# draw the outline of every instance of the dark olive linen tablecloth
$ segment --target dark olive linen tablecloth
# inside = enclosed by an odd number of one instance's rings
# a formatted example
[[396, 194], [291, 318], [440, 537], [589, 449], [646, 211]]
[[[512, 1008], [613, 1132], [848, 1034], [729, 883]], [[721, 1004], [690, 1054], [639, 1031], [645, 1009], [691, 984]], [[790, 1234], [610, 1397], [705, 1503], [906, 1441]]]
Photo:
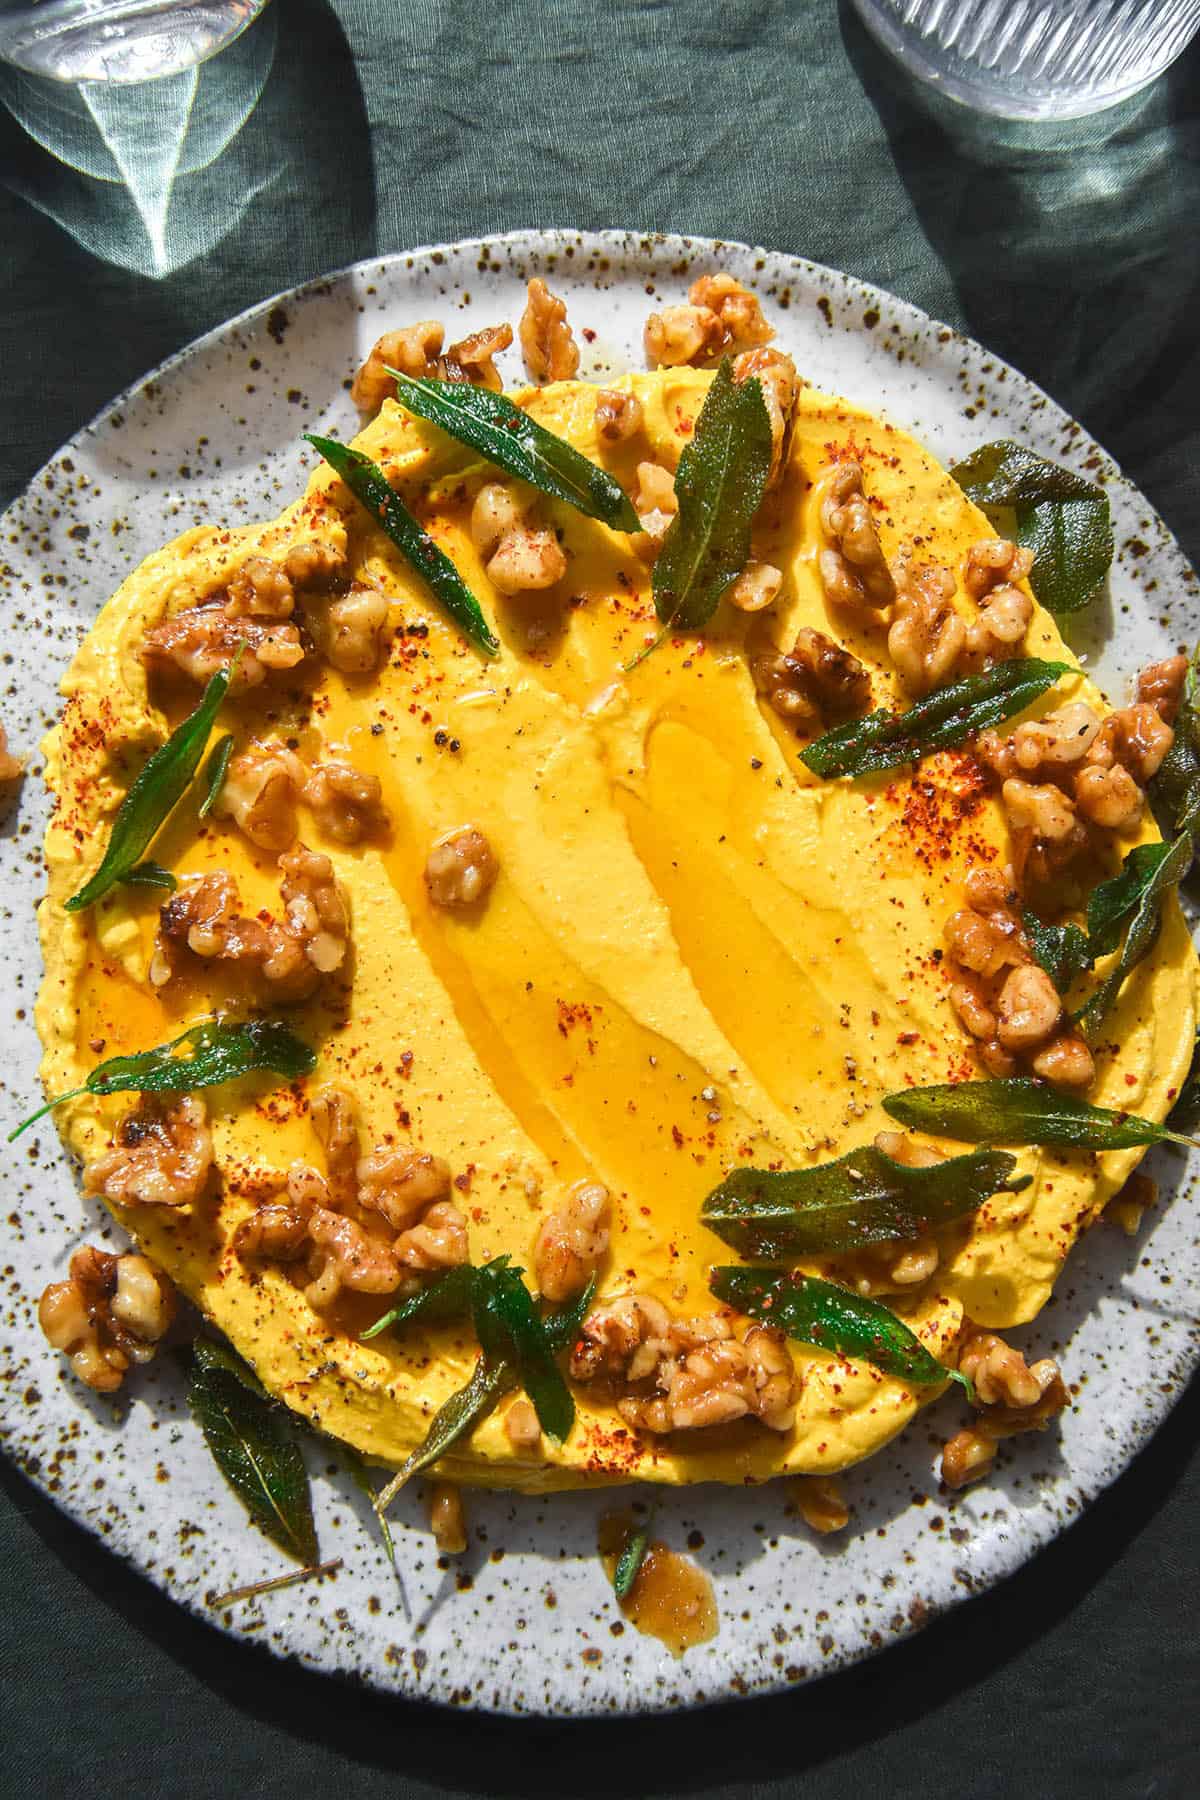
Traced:
[[[11, 499], [53, 449], [130, 380], [196, 335], [272, 291], [373, 253], [527, 225], [623, 226], [719, 235], [800, 253], [877, 282], [977, 337], [1043, 385], [1108, 446], [1200, 561], [1200, 60], [1194, 52], [1146, 97], [1091, 125], [1038, 134], [926, 109], [833, 0], [496, 0], [482, 9], [459, 0], [274, 0], [275, 61], [254, 113], [216, 165], [179, 177], [193, 236], [163, 253], [174, 272], [154, 276], [112, 213], [113, 193], [60, 167], [0, 112], [0, 409], [0, 497]], [[1200, 1793], [1199, 1657], [1193, 1624], [1200, 1579], [1200, 1394], [1193, 1390], [1131, 1471], [1063, 1538], [1003, 1587], [862, 1667], [792, 1695], [676, 1719], [570, 1725], [510, 1724], [407, 1707], [279, 1665], [197, 1623], [131, 1574], [0, 1463], [0, 1791], [13, 1795], [435, 1795], [953, 1796], [1190, 1797]]]

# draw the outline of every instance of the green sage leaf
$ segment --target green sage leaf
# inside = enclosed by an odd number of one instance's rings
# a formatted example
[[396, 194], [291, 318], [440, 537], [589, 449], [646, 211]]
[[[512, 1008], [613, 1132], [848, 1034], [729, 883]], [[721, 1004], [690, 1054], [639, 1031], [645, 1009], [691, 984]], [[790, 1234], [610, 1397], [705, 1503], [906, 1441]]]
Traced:
[[616, 529], [634, 533], [640, 530], [637, 514], [620, 484], [606, 471], [542, 426], [500, 392], [459, 382], [409, 377], [393, 369], [387, 370], [396, 380], [398, 401], [409, 411], [477, 451], [493, 464], [537, 489]]
[[381, 468], [363, 453], [335, 440], [307, 433], [305, 439], [313, 445], [395, 545], [442, 606], [449, 618], [478, 650], [489, 657], [498, 654], [500, 646], [479, 605], [456, 568], [391, 487]]
[[741, 1313], [778, 1328], [792, 1338], [870, 1364], [898, 1378], [920, 1385], [940, 1384], [952, 1378], [969, 1387], [965, 1377], [939, 1363], [896, 1314], [877, 1301], [867, 1299], [835, 1284], [791, 1270], [769, 1270], [719, 1266], [710, 1271], [710, 1287], [718, 1299]]
[[[1116, 965], [1074, 1019], [1086, 1040], [1094, 1041], [1109, 1010], [1115, 1002], [1128, 975], [1151, 950], [1161, 929], [1162, 908], [1167, 895], [1181, 880], [1193, 861], [1194, 847], [1190, 834], [1184, 833], [1173, 845], [1151, 844], [1138, 846], [1127, 856], [1121, 876], [1103, 888], [1115, 888], [1126, 883], [1126, 876], [1132, 871], [1135, 892], [1128, 900], [1122, 898], [1122, 906], [1133, 906]], [[1110, 947], [1112, 910], [1104, 918], [1097, 908], [1100, 931], [1092, 940], [1096, 955], [1102, 954], [1099, 944]], [[1102, 890], [1096, 889], [1089, 903], [1089, 921]]]
[[307, 1469], [284, 1409], [266, 1397], [254, 1374], [229, 1351], [201, 1338], [195, 1347], [187, 1400], [219, 1469], [247, 1509], [254, 1523], [279, 1547], [305, 1565], [315, 1563], [319, 1556]]
[[[361, 1341], [369, 1341], [387, 1329], [402, 1327], [418, 1317], [432, 1323], [470, 1316], [477, 1270], [467, 1263], [447, 1270], [386, 1313], [359, 1336]], [[506, 1264], [509, 1258], [496, 1259]]]
[[[253, 1020], [236, 1023], [213, 1019], [197, 1023], [166, 1044], [138, 1053], [113, 1057], [94, 1068], [82, 1086], [49, 1100], [8, 1134], [10, 1143], [32, 1124], [54, 1108], [85, 1093], [101, 1096], [123, 1091], [182, 1093], [217, 1085], [253, 1073], [273, 1073], [290, 1082], [309, 1074], [316, 1065], [316, 1054], [279, 1020]], [[190, 1054], [177, 1054], [186, 1047]]]
[[934, 690], [898, 715], [882, 709], [843, 725], [822, 736], [801, 753], [801, 759], [812, 772], [824, 778], [859, 777], [918, 762], [923, 756], [961, 744], [974, 733], [1014, 717], [1064, 675], [1074, 672], [1069, 664], [1020, 657], [997, 665], [993, 669]]
[[241, 654], [240, 646], [229, 669], [216, 672], [207, 684], [199, 705], [154, 753], [132, 783], [115, 817], [106, 852], [96, 872], [66, 904], [68, 913], [83, 910], [94, 904], [137, 867], [154, 837], [191, 783]]
[[564, 1442], [574, 1423], [576, 1407], [555, 1359], [552, 1341], [535, 1309], [532, 1297], [517, 1269], [492, 1263], [476, 1271], [471, 1304], [475, 1326], [485, 1360], [511, 1362], [535, 1409], [542, 1430], [557, 1444]]
[[697, 631], [710, 620], [724, 592], [744, 569], [750, 557], [751, 525], [764, 493], [771, 460], [771, 427], [760, 385], [754, 378], [735, 385], [730, 360], [725, 358], [710, 386], [692, 435], [681, 456], [675, 480], [678, 511], [670, 525], [653, 568], [653, 593], [657, 615], [665, 627]]
[[1114, 547], [1108, 498], [1099, 486], [1015, 443], [1001, 440], [980, 448], [949, 472], [969, 497], [1003, 527], [1007, 521], [993, 518], [999, 508], [1014, 514], [1016, 540], [1034, 553], [1030, 581], [1041, 603], [1057, 615], [1083, 609], [1100, 591], [1110, 568]]
[[235, 742], [233, 734], [225, 734], [218, 741], [205, 761], [202, 775], [205, 791], [197, 813], [200, 818], [206, 818], [213, 808], [223, 789]]
[[1029, 1177], [1014, 1177], [1015, 1158], [1001, 1151], [976, 1152], [919, 1168], [898, 1163], [873, 1146], [865, 1146], [830, 1163], [807, 1169], [776, 1172], [735, 1168], [703, 1202], [700, 1221], [742, 1256], [776, 1262], [818, 1254], [847, 1252], [875, 1243], [912, 1240], [981, 1206], [996, 1192], [1016, 1192], [1029, 1184]]
[[124, 885], [146, 887], [174, 892], [178, 885], [174, 875], [155, 861], [148, 860], [140, 863], [121, 878]]
[[966, 1142], [1019, 1145], [1045, 1145], [1103, 1151], [1164, 1142], [1190, 1142], [1167, 1127], [1140, 1117], [1096, 1106], [1031, 1078], [1015, 1077], [910, 1088], [883, 1098], [884, 1111], [904, 1126]]
[[1066, 993], [1078, 977], [1093, 966], [1094, 958], [1087, 934], [1078, 926], [1072, 923], [1057, 925], [1044, 922], [1035, 914], [1026, 910], [1021, 915], [1023, 929], [1038, 963], [1050, 976], [1060, 994]]
[[[410, 1479], [438, 1462], [454, 1445], [471, 1432], [503, 1396], [521, 1385], [515, 1365], [505, 1358], [495, 1359], [481, 1355], [469, 1382], [446, 1400], [435, 1415], [424, 1440], [413, 1452], [377, 1498], [376, 1507], [381, 1512]], [[596, 1282], [594, 1277], [583, 1292], [572, 1302], [545, 1315], [542, 1323], [552, 1351], [558, 1355], [572, 1346], [594, 1297]]]
[[614, 1566], [612, 1577], [612, 1583], [615, 1595], [620, 1600], [627, 1598], [633, 1588], [649, 1547], [649, 1527], [644, 1525], [631, 1533]]

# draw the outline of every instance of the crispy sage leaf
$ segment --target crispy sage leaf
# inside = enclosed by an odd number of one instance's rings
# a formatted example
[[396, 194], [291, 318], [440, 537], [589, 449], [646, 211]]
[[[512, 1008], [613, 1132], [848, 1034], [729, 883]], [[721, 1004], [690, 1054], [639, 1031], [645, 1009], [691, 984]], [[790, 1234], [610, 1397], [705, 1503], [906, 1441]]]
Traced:
[[[1089, 922], [1096, 915], [1098, 929], [1092, 933], [1092, 947], [1098, 956], [1112, 947], [1112, 933], [1127, 912], [1129, 921], [1116, 965], [1075, 1018], [1084, 1038], [1093, 1041], [1131, 970], [1150, 952], [1161, 928], [1162, 909], [1166, 896], [1181, 880], [1192, 863], [1194, 848], [1190, 834], [1185, 833], [1171, 845], [1153, 844], [1138, 846], [1127, 856], [1121, 876], [1094, 892], [1089, 903]], [[1127, 876], [1132, 877], [1132, 892], [1122, 895], [1120, 915], [1111, 905], [1104, 914], [1095, 904], [1104, 889], [1125, 885]]]
[[[434, 1322], [466, 1317], [471, 1311], [477, 1270], [468, 1263], [447, 1270], [386, 1313], [359, 1336], [361, 1341], [369, 1341], [387, 1329], [402, 1326], [417, 1318]], [[497, 1260], [508, 1261], [507, 1257]]]
[[1093, 966], [1094, 959], [1087, 934], [1076, 924], [1057, 925], [1044, 922], [1035, 914], [1027, 910], [1022, 912], [1022, 926], [1038, 963], [1050, 976], [1060, 994], [1066, 993], [1078, 976]]
[[198, 809], [198, 816], [203, 819], [208, 816], [219, 797], [224, 785], [235, 742], [233, 734], [225, 734], [218, 741], [206, 759], [202, 773], [205, 792]]
[[847, 723], [822, 736], [801, 753], [801, 759], [812, 772], [824, 778], [859, 777], [919, 761], [925, 755], [963, 743], [973, 733], [1015, 716], [1072, 669], [1068, 664], [1021, 657], [1002, 663], [981, 675], [971, 676], [935, 690], [898, 715], [882, 709]]
[[698, 630], [710, 620], [724, 592], [744, 569], [750, 557], [751, 524], [763, 497], [771, 459], [771, 427], [760, 385], [755, 378], [735, 385], [730, 360], [724, 358], [710, 386], [692, 435], [680, 458], [674, 486], [678, 507], [653, 568], [653, 597], [658, 618], [669, 629]]
[[104, 857], [95, 873], [65, 905], [68, 912], [80, 911], [94, 904], [137, 867], [151, 842], [191, 782], [241, 654], [240, 646], [229, 669], [216, 672], [208, 682], [199, 705], [154, 753], [132, 783], [117, 812]]
[[449, 617], [475, 647], [489, 657], [499, 653], [500, 646], [479, 605], [452, 562], [428, 534], [390, 486], [381, 468], [364, 454], [335, 440], [312, 434], [304, 434], [387, 535], [444, 608]]
[[121, 878], [124, 885], [146, 887], [174, 892], [178, 885], [175, 876], [161, 865], [152, 860], [146, 860], [137, 865]]
[[649, 1526], [636, 1528], [628, 1538], [613, 1568], [612, 1583], [615, 1595], [620, 1600], [627, 1598], [635, 1583], [649, 1546]]
[[1190, 1143], [1188, 1139], [1153, 1121], [1090, 1104], [1031, 1078], [1019, 1077], [917, 1087], [886, 1096], [881, 1103], [890, 1116], [905, 1126], [965, 1142], [1020, 1145], [1047, 1145], [1103, 1151], [1168, 1141]]
[[475, 1271], [472, 1295], [472, 1314], [484, 1358], [494, 1363], [507, 1361], [516, 1369], [520, 1382], [533, 1404], [542, 1430], [557, 1445], [565, 1441], [575, 1421], [574, 1401], [554, 1358], [553, 1345], [518, 1269], [495, 1262]]
[[952, 1379], [970, 1387], [964, 1376], [940, 1364], [894, 1312], [876, 1301], [861, 1297], [846, 1288], [794, 1271], [719, 1266], [710, 1270], [710, 1287], [718, 1299], [738, 1311], [774, 1326], [799, 1341], [867, 1362], [889, 1374], [918, 1385], [930, 1385]]
[[205, 1339], [196, 1340], [187, 1400], [217, 1465], [260, 1529], [277, 1545], [304, 1564], [316, 1563], [319, 1556], [307, 1470], [284, 1410], [266, 1397], [256, 1377], [228, 1350]]
[[[392, 1480], [377, 1496], [376, 1506], [380, 1513], [411, 1478], [437, 1462], [491, 1410], [501, 1397], [521, 1385], [516, 1367], [506, 1359], [494, 1360], [481, 1354], [469, 1383], [455, 1393], [438, 1410], [421, 1445], [415, 1449]], [[577, 1300], [546, 1315], [542, 1323], [552, 1351], [557, 1355], [572, 1346], [593, 1299], [596, 1283], [594, 1277]]]
[[1002, 440], [983, 447], [949, 471], [965, 493], [991, 517], [1001, 508], [1015, 514], [1016, 540], [1034, 553], [1030, 581], [1041, 603], [1057, 615], [1072, 612], [1086, 606], [1100, 590], [1110, 568], [1114, 549], [1108, 498], [1101, 488], [1016, 443]]
[[[250, 1073], [269, 1072], [291, 1081], [311, 1073], [317, 1060], [313, 1051], [279, 1020], [253, 1020], [235, 1023], [216, 1019], [199, 1022], [166, 1044], [138, 1053], [113, 1057], [94, 1068], [83, 1085], [48, 1101], [9, 1133], [9, 1143], [56, 1106], [87, 1093], [103, 1096], [116, 1092], [187, 1092], [224, 1083]], [[191, 1054], [176, 1054], [185, 1045]]]
[[398, 401], [410, 412], [432, 423], [501, 468], [549, 496], [567, 502], [578, 511], [621, 531], [636, 532], [641, 528], [631, 501], [613, 477], [563, 440], [543, 427], [501, 393], [461, 382], [409, 377], [393, 369], [387, 370], [396, 380]]
[[1180, 709], [1175, 721], [1173, 742], [1149, 788], [1156, 813], [1168, 833], [1176, 835], [1186, 828], [1194, 833], [1200, 818], [1200, 646], [1199, 642], [1190, 657]]
[[777, 1172], [735, 1168], [703, 1202], [700, 1221], [742, 1256], [778, 1262], [822, 1253], [851, 1251], [873, 1243], [911, 1240], [978, 1208], [996, 1192], [1016, 1192], [1029, 1184], [1029, 1177], [1014, 1178], [1015, 1157], [1000, 1151], [975, 1152], [921, 1168], [900, 1164], [873, 1146], [866, 1146], [830, 1163], [806, 1169]]

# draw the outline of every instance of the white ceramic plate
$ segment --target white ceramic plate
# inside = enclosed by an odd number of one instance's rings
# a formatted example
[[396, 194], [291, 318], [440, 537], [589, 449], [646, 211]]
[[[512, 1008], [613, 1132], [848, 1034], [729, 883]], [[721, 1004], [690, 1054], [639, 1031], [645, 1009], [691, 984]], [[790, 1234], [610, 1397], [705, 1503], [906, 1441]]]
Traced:
[[[1161, 1420], [1199, 1357], [1196, 1209], [1178, 1155], [1161, 1157], [1156, 1172], [1173, 1197], [1135, 1244], [1102, 1227], [1080, 1246], [1052, 1304], [1022, 1338], [1060, 1357], [1077, 1401], [1057, 1432], [1019, 1443], [991, 1482], [955, 1497], [938, 1494], [934, 1451], [961, 1416], [952, 1396], [848, 1482], [857, 1517], [840, 1539], [815, 1541], [789, 1507], [785, 1483], [746, 1492], [702, 1487], [660, 1499], [656, 1530], [678, 1548], [690, 1543], [715, 1582], [722, 1619], [719, 1637], [678, 1661], [621, 1623], [596, 1554], [597, 1520], [612, 1496], [469, 1496], [473, 1548], [455, 1567], [438, 1567], [419, 1495], [404, 1493], [394, 1516], [404, 1597], [377, 1543], [366, 1504], [317, 1449], [311, 1455], [323, 1555], [343, 1557], [341, 1573], [214, 1613], [205, 1596], [281, 1572], [281, 1557], [247, 1525], [185, 1409], [179, 1370], [166, 1355], [114, 1401], [84, 1391], [39, 1336], [35, 1300], [81, 1238], [113, 1235], [46, 1124], [0, 1158], [7, 1229], [0, 1306], [4, 1347], [0, 1434], [9, 1454], [71, 1515], [195, 1613], [320, 1669], [353, 1673], [377, 1688], [499, 1711], [571, 1714], [648, 1710], [785, 1687], [871, 1652], [1018, 1567], [1115, 1478]], [[587, 377], [641, 365], [641, 327], [654, 298], [679, 299], [695, 273], [726, 268], [759, 292], [786, 348], [815, 383], [889, 414], [949, 462], [992, 437], [1011, 436], [1107, 485], [1119, 544], [1110, 605], [1099, 603], [1073, 637], [1115, 695], [1138, 665], [1196, 636], [1200, 610], [1196, 581], [1162, 522], [1101, 449], [1028, 381], [972, 343], [883, 292], [791, 257], [698, 240], [530, 231], [367, 263], [264, 304], [198, 341], [117, 400], [43, 469], [4, 520], [4, 719], [15, 747], [29, 750], [58, 713], [57, 682], [102, 603], [145, 554], [192, 524], [273, 516], [303, 485], [302, 429], [353, 428], [349, 377], [385, 326], [434, 315], [453, 337], [520, 312], [527, 277], [540, 272], [567, 298]], [[47, 802], [35, 768], [4, 828], [0, 882], [0, 985], [7, 1040], [0, 1118], [11, 1123], [37, 1100], [32, 1005], [42, 970], [33, 921]], [[501, 360], [511, 381], [521, 379], [515, 350]]]

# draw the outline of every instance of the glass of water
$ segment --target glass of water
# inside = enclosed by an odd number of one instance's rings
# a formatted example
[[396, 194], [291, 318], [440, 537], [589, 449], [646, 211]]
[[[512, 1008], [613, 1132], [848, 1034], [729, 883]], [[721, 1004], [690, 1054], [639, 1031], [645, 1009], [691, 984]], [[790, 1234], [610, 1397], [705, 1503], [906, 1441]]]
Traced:
[[875, 38], [914, 75], [973, 109], [1013, 119], [1060, 120], [1082, 117], [1118, 103], [1147, 86], [1179, 56], [1200, 28], [1200, 0], [853, 0], [862, 19]]
[[263, 11], [269, 0], [0, 0], [0, 58], [34, 75], [76, 84], [85, 82], [140, 83], [182, 73], [215, 54], [234, 39]]

